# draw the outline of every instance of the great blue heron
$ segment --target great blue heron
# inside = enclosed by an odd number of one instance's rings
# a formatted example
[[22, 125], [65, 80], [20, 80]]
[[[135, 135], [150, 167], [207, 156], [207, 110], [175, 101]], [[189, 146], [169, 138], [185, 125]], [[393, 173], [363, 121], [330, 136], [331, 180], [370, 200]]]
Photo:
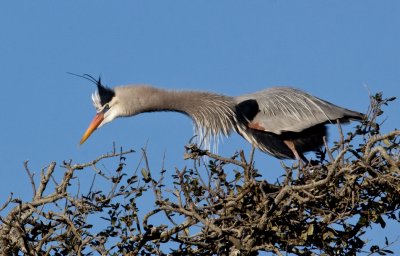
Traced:
[[255, 93], [234, 97], [226, 96], [214, 93], [193, 91], [175, 91], [165, 90], [148, 86], [120, 86], [112, 89], [103, 85], [100, 78], [97, 80], [86, 74], [84, 77], [95, 83], [98, 89], [92, 96], [93, 104], [98, 112], [81, 139], [80, 144], [86, 141], [93, 131], [118, 117], [133, 116], [144, 112], [167, 111], [174, 111], [186, 114], [192, 118], [197, 131], [202, 139], [209, 140], [223, 135], [228, 136], [233, 129], [259, 149], [279, 159], [301, 159], [308, 162], [303, 153], [318, 150], [323, 144], [323, 137], [327, 135], [326, 124], [332, 123], [338, 120], [343, 123], [353, 120], [361, 120], [364, 114], [340, 107], [294, 88], [284, 87], [273, 87]]

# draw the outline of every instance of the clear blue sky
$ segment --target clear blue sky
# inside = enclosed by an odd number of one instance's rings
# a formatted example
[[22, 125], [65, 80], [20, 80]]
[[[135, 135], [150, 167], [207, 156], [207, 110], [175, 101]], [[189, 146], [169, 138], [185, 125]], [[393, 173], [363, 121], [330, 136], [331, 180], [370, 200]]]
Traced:
[[[172, 171], [175, 166], [182, 167], [183, 145], [192, 137], [192, 125], [190, 119], [177, 113], [155, 113], [117, 120], [95, 132], [83, 146], [78, 147], [79, 140], [95, 113], [90, 98], [95, 86], [85, 80], [70, 76], [67, 72], [97, 76], [101, 74], [105, 83], [110, 86], [134, 83], [144, 83], [166, 88], [207, 90], [232, 95], [252, 92], [275, 85], [291, 85], [342, 106], [364, 112], [368, 106], [368, 89], [372, 92], [382, 91], [387, 95], [400, 97], [400, 1], [262, 1], [247, 1], [4, 1], [0, 7], [0, 81], [1, 133], [0, 204], [11, 191], [27, 200], [31, 195], [30, 185], [23, 168], [22, 162], [28, 159], [33, 170], [38, 171], [50, 162], [72, 159], [76, 162], [84, 162], [110, 150], [113, 140], [119, 147], [139, 149], [147, 144], [152, 166], [157, 169], [165, 152], [167, 169]], [[258, 152], [256, 160], [259, 168], [264, 170], [265, 178], [272, 181], [283, 173], [277, 160]], [[248, 143], [236, 135], [220, 144], [220, 153], [229, 154], [240, 148], [249, 149]], [[398, 100], [386, 110], [388, 118], [383, 128], [386, 132], [399, 126], [398, 120], [400, 105]], [[398, 236], [399, 225], [382, 230], [378, 228], [371, 232], [370, 238], [382, 237], [382, 232], [393, 240]], [[400, 241], [395, 247], [400, 254]]]

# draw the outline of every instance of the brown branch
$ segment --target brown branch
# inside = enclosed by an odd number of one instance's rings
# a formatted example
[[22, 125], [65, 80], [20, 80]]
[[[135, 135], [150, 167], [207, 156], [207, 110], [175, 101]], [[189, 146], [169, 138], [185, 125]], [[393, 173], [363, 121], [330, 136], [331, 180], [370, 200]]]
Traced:
[[376, 135], [369, 139], [366, 145], [365, 146], [365, 150], [366, 148], [365, 154], [368, 154], [371, 149], [372, 149], [373, 145], [380, 141], [382, 141], [386, 139], [390, 139], [400, 135], [400, 130], [395, 130], [391, 132], [383, 135]]
[[226, 158], [212, 153], [206, 150], [202, 150], [198, 148], [195, 144], [192, 144], [184, 147], [188, 148], [186, 149], [191, 151], [191, 153], [188, 153], [184, 155], [184, 159], [186, 160], [189, 159], [193, 159], [198, 157], [199, 156], [203, 156], [205, 155], [211, 158], [224, 162], [229, 163], [246, 168], [248, 164], [244, 164], [240, 161], [235, 160], [231, 158]]
[[41, 179], [40, 184], [37, 191], [34, 194], [34, 200], [36, 200], [42, 198], [44, 190], [45, 190], [49, 181], [51, 176], [53, 173], [55, 169], [56, 164], [57, 163], [53, 162], [47, 167], [47, 171], [45, 175], [43, 171], [41, 173]]
[[[6, 200], [0, 208], [0, 212], [4, 210], [13, 200], [13, 193], [10, 193], [10, 194]], [[1, 217], [0, 220], [1, 221], [3, 222]]]
[[71, 165], [65, 162], [64, 163], [64, 167], [66, 167], [70, 168], [74, 170], [80, 170], [90, 166], [94, 166], [95, 165], [99, 162], [104, 159], [111, 158], [118, 156], [120, 157], [125, 155], [130, 154], [136, 152], [133, 150], [128, 150], [123, 152], [117, 153], [110, 153], [102, 155], [94, 160], [83, 164], [77, 164]]
[[283, 199], [285, 195], [293, 191], [305, 190], [314, 188], [322, 186], [328, 183], [333, 177], [333, 176], [337, 169], [342, 159], [342, 158], [348, 150], [347, 148], [343, 150], [342, 150], [336, 158], [335, 161], [332, 166], [329, 166], [327, 176], [323, 179], [316, 181], [312, 181], [311, 183], [303, 185], [288, 185], [284, 186], [276, 197], [274, 201], [275, 201], [275, 204], [279, 204]]
[[29, 168], [28, 167], [28, 163], [29, 161], [27, 160], [25, 161], [24, 162], [24, 168], [29, 178], [31, 185], [33, 193], [33, 195], [36, 195], [36, 187], [35, 182], [33, 176], [34, 178], [34, 174], [32, 173], [31, 172]]

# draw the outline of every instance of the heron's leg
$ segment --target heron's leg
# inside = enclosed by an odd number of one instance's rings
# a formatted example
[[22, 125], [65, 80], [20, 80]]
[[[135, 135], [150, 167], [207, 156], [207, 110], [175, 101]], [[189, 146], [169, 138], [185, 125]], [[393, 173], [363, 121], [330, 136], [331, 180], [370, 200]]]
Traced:
[[299, 153], [296, 149], [294, 142], [291, 140], [284, 140], [284, 142], [292, 152], [294, 155], [296, 159], [296, 160], [300, 161], [301, 164], [302, 162], [302, 161], [307, 165], [309, 162], [307, 158], [301, 153]]

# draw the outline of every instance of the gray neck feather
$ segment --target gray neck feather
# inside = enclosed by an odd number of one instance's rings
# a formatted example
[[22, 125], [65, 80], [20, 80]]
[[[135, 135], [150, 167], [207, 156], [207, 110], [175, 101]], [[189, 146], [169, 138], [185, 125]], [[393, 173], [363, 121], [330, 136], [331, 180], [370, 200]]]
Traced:
[[209, 148], [212, 143], [216, 148], [220, 135], [228, 136], [235, 127], [235, 104], [233, 98], [227, 96], [205, 92], [183, 91], [169, 91], [147, 86], [128, 86], [126, 87], [119, 87], [116, 91], [117, 95], [126, 107], [124, 111], [126, 116], [129, 116], [145, 112], [164, 111], [174, 111], [183, 113], [189, 116], [193, 119], [196, 132], [198, 136], [198, 142], [203, 144], [204, 147]]

